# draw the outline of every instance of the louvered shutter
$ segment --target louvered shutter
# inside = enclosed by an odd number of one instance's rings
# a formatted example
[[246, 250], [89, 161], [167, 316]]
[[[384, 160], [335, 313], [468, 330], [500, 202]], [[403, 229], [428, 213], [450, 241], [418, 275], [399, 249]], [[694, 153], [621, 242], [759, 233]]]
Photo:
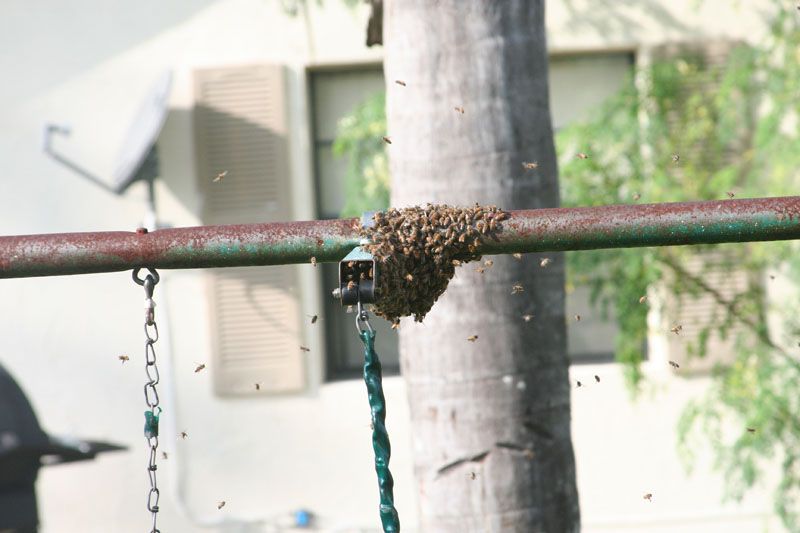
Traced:
[[[723, 265], [727, 262], [724, 252], [718, 250], [692, 254], [682, 261], [681, 268], [694, 277], [701, 279], [704, 284], [716, 293], [716, 297], [709, 292], [701, 290], [695, 295], [685, 293], [678, 297], [671, 295], [666, 300], [665, 315], [670, 321], [669, 327], [679, 323], [683, 329], [677, 334], [668, 332], [668, 358], [680, 365], [681, 373], [689, 372], [708, 372], [719, 364], [729, 364], [733, 359], [736, 336], [745, 329], [739, 322], [734, 321], [723, 340], [717, 331], [711, 331], [706, 346], [705, 356], [701, 358], [691, 352], [691, 347], [696, 346], [702, 330], [712, 323], [717, 323], [730, 312], [719, 300], [730, 303], [734, 297], [747, 289], [749, 280], [747, 272], [740, 269], [731, 270]], [[690, 281], [677, 278], [678, 284], [690, 285]]]
[[[199, 188], [203, 196], [203, 218], [205, 224], [226, 224], [291, 220], [284, 71], [281, 66], [259, 66], [205, 69], [195, 72], [195, 139]], [[272, 266], [209, 270], [208, 285], [213, 351], [211, 370], [215, 392], [221, 395], [281, 393], [302, 390], [306, 384], [300, 335], [301, 321], [296, 266]], [[214, 177], [227, 170], [226, 174], [219, 182], [213, 182]]]

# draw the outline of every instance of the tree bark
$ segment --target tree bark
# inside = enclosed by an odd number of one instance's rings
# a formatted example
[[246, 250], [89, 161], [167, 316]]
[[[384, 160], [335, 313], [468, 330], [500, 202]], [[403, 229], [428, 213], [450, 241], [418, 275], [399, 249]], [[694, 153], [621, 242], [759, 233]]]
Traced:
[[[580, 522], [570, 430], [570, 398], [564, 310], [564, 264], [561, 254], [546, 254], [552, 262], [542, 269], [539, 255], [530, 254], [519, 261], [507, 256], [494, 258], [494, 266], [479, 275], [472, 264], [463, 267], [422, 325], [406, 321], [399, 332], [403, 374], [408, 385], [422, 530], [430, 532], [570, 532], [579, 530]], [[493, 204], [506, 209], [556, 207], [560, 201], [548, 98], [547, 63], [543, 0], [386, 0], [384, 8], [385, 63], [393, 206], [400, 207], [434, 202], [454, 205]], [[536, 161], [539, 168], [526, 171], [521, 163]], [[522, 283], [525, 292], [512, 295], [512, 285]], [[521, 316], [533, 313], [530, 323]]]

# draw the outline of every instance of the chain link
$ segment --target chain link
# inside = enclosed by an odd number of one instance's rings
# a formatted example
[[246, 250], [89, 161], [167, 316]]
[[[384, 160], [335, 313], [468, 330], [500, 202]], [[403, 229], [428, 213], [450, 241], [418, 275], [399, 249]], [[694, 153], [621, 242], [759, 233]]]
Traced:
[[152, 527], [149, 533], [161, 533], [157, 526], [157, 514], [159, 510], [160, 493], [157, 483], [157, 470], [158, 426], [161, 409], [159, 405], [159, 398], [156, 386], [160, 380], [154, 345], [158, 340], [159, 334], [154, 314], [155, 304], [152, 297], [154, 289], [160, 278], [156, 270], [148, 268], [148, 274], [143, 280], [138, 276], [141, 269], [137, 268], [133, 273], [133, 278], [136, 283], [144, 287], [145, 293], [145, 321], [144, 325], [145, 339], [145, 368], [147, 380], [144, 386], [145, 401], [149, 410], [145, 411], [145, 421], [144, 432], [149, 449], [148, 473], [150, 488], [147, 497], [147, 509], [152, 515]]

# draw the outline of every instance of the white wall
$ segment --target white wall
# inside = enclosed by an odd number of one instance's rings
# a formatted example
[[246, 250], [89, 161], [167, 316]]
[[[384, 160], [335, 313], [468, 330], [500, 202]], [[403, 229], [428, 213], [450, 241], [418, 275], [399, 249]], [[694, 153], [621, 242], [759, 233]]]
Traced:
[[[0, 90], [0, 159], [4, 173], [0, 183], [0, 234], [135, 229], [143, 216], [145, 191], [137, 185], [124, 198], [112, 197], [41, 154], [42, 127], [48, 121], [68, 122], [74, 130], [70, 138], [58, 140], [58, 149], [107, 176], [139, 100], [155, 77], [167, 67], [176, 73], [171, 114], [160, 141], [164, 176], [158, 190], [161, 221], [177, 226], [196, 225], [198, 205], [191, 137], [191, 71], [196, 67], [265, 62], [285, 62], [290, 70], [292, 177], [297, 219], [310, 218], [311, 165], [304, 69], [309, 65], [379, 60], [381, 51], [364, 49], [365, 12], [351, 13], [337, 1], [309, 2], [309, 17], [285, 18], [274, 0], [74, 1], [70, 3], [10, 0], [0, 5], [0, 72], [7, 73]], [[368, 409], [362, 382], [324, 383], [305, 396], [250, 400], [221, 400], [213, 397], [208, 374], [194, 374], [194, 364], [210, 359], [202, 272], [165, 272], [155, 295], [163, 337], [157, 346], [164, 377], [161, 448], [171, 454], [160, 470], [162, 531], [200, 532], [187, 516], [203, 521], [274, 516], [302, 506], [319, 513], [329, 527], [377, 527], [377, 486], [372, 465]], [[6, 312], [0, 325], [4, 345], [0, 358], [28, 393], [43, 425], [50, 432], [109, 440], [131, 446], [128, 452], [109, 455], [92, 462], [43, 469], [38, 486], [44, 532], [135, 532], [147, 527], [145, 453], [142, 425], [142, 292], [125, 273], [2, 281]], [[703, 473], [685, 478], [674, 453], [675, 417], [688, 397], [705, 389], [708, 380], [663, 378], [659, 391], [640, 403], [629, 403], [615, 365], [573, 368], [574, 376], [601, 374], [602, 383], [574, 391], [573, 423], [585, 531], [664, 531], [690, 531], [714, 531], [752, 531], [763, 524], [770, 507], [765, 494], [758, 494], [742, 507], [719, 506], [721, 482]], [[619, 48], [716, 35], [751, 37], [761, 32], [756, 16], [704, 1], [702, 15], [692, 14], [693, 0], [634, 2], [567, 0], [548, 3], [548, 33], [554, 51]], [[397, 504], [408, 531], [416, 521], [405, 389], [399, 377], [386, 380]], [[310, 352], [311, 380], [320, 381], [319, 350]], [[312, 348], [321, 344], [320, 334], [310, 327], [306, 334]], [[303, 271], [305, 284], [318, 283], [310, 266]], [[265, 531], [220, 525], [214, 531]], [[317, 302], [309, 295], [303, 304], [310, 315]], [[186, 505], [181, 509], [173, 491], [182, 491]], [[128, 353], [132, 361], [122, 366], [116, 357]], [[653, 492], [653, 504], [642, 501], [643, 492]], [[190, 433], [186, 441], [176, 438], [181, 429]], [[227, 506], [219, 512], [215, 504], [224, 498]]]

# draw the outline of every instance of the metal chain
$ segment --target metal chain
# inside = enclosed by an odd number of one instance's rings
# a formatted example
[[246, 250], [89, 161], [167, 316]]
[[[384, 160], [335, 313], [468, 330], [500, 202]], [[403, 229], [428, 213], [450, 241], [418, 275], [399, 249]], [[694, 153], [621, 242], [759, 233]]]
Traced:
[[148, 472], [150, 487], [147, 498], [147, 509], [152, 515], [152, 527], [149, 533], [161, 533], [156, 525], [160, 494], [157, 484], [157, 467], [156, 463], [158, 443], [158, 425], [161, 412], [158, 393], [156, 387], [160, 380], [154, 345], [158, 340], [159, 335], [154, 316], [155, 303], [152, 298], [155, 285], [160, 281], [160, 275], [153, 269], [148, 268], [148, 274], [143, 280], [139, 276], [140, 268], [133, 270], [133, 279], [139, 285], [144, 287], [145, 293], [145, 319], [144, 328], [146, 340], [145, 345], [145, 369], [148, 381], [144, 384], [144, 391], [145, 401], [149, 410], [145, 411], [145, 419], [144, 432], [149, 448]]
[[370, 324], [367, 312], [359, 300], [357, 309], [356, 324], [360, 337], [365, 346], [365, 361], [363, 369], [363, 374], [367, 389], [371, 412], [373, 433], [372, 438], [373, 448], [375, 455], [375, 467], [379, 483], [380, 505], [379, 511], [384, 533], [399, 533], [400, 529], [399, 517], [394, 505], [393, 488], [394, 482], [389, 467], [391, 448], [388, 434], [385, 424], [386, 410], [385, 399], [382, 387], [382, 369], [380, 361], [374, 348], [375, 332]]

